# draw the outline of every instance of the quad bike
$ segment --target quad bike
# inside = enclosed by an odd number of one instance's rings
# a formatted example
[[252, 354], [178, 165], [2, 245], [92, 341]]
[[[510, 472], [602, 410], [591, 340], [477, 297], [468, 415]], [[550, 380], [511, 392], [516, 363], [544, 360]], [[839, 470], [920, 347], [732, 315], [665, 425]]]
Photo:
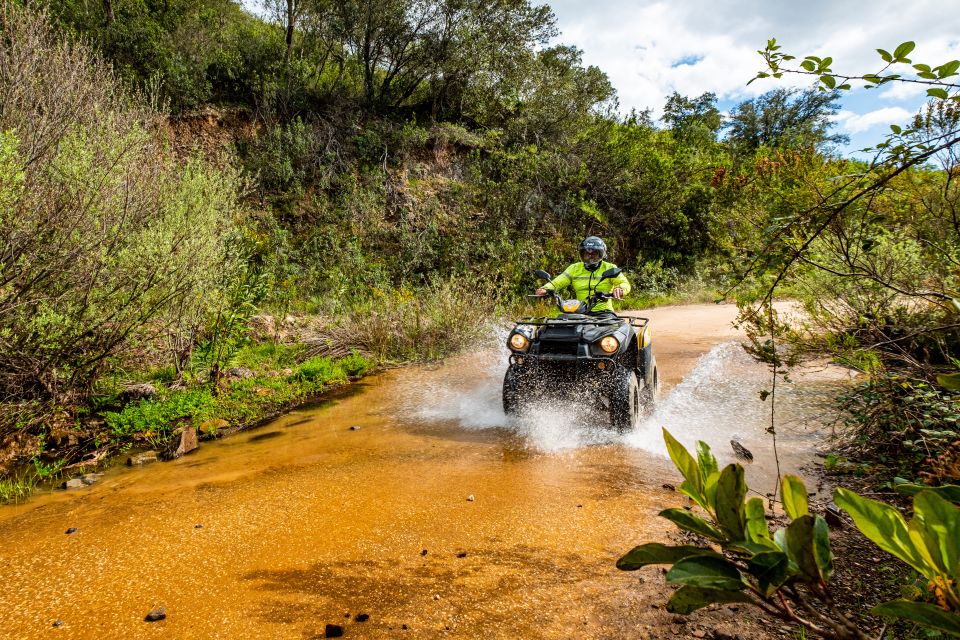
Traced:
[[[642, 413], [652, 408], [658, 386], [658, 373], [650, 339], [649, 322], [646, 318], [619, 317], [612, 313], [604, 315], [587, 315], [594, 305], [611, 297], [611, 293], [597, 292], [584, 301], [562, 299], [556, 291], [549, 291], [561, 313], [555, 317], [526, 317], [517, 321], [506, 342], [511, 352], [509, 365], [503, 381], [503, 410], [509, 416], [519, 414], [527, 403], [547, 397], [559, 397], [583, 401], [608, 414], [612, 427], [621, 432], [634, 429]], [[622, 269], [610, 269], [601, 274], [601, 281], [618, 276]], [[546, 271], [536, 271], [538, 277], [549, 282], [552, 278]]]

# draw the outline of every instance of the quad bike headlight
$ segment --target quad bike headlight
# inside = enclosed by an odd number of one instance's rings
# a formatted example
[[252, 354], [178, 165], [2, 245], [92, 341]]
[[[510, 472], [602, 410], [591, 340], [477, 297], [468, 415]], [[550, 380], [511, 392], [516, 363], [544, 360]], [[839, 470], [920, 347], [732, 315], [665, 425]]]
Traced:
[[612, 353], [616, 352], [619, 348], [620, 344], [618, 340], [613, 336], [604, 336], [599, 342], [599, 346], [604, 352], [608, 353]]
[[522, 334], [518, 333], [514, 333], [510, 338], [509, 343], [511, 348], [517, 351], [525, 351], [529, 346], [530, 342], [528, 338]]

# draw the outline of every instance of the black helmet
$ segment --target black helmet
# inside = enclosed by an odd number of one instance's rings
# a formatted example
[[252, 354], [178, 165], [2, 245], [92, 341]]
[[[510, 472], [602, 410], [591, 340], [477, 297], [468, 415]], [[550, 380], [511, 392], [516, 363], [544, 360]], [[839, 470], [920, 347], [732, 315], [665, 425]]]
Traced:
[[[602, 260], [606, 258], [607, 254], [607, 249], [603, 240], [595, 236], [589, 236], [582, 241], [579, 246], [579, 253], [585, 267], [589, 270], [593, 270], [597, 268]], [[588, 252], [594, 255], [587, 255]]]

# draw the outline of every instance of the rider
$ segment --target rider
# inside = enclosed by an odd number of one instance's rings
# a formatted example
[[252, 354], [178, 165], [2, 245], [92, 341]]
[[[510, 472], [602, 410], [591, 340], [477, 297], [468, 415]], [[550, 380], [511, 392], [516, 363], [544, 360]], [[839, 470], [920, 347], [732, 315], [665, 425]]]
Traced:
[[[572, 285], [577, 300], [585, 301], [596, 291], [612, 293], [613, 298], [621, 299], [632, 290], [623, 272], [614, 278], [600, 281], [601, 274], [610, 269], [617, 268], [614, 264], [604, 261], [607, 255], [605, 243], [599, 237], [589, 236], [582, 241], [578, 247], [582, 261], [570, 265], [563, 272], [541, 288], [537, 289], [536, 295], [543, 296], [549, 291], [556, 290]], [[596, 303], [589, 312], [593, 315], [604, 315], [613, 314], [613, 304], [611, 298]]]

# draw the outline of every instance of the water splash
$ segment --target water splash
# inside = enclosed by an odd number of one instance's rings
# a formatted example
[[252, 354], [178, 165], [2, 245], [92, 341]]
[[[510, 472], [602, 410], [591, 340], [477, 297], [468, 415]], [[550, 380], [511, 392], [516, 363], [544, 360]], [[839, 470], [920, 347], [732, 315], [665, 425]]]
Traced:
[[[502, 429], [520, 438], [526, 448], [549, 453], [589, 446], [620, 443], [628, 447], [666, 456], [660, 427], [665, 427], [690, 449], [701, 439], [724, 449], [731, 438], [751, 443], [769, 416], [769, 406], [759, 399], [758, 391], [769, 385], [769, 370], [751, 359], [737, 342], [726, 342], [716, 346], [700, 358], [692, 371], [680, 384], [658, 399], [655, 410], [631, 433], [619, 434], [611, 428], [604, 413], [584, 404], [562, 400], [548, 400], [529, 404], [519, 416], [507, 417], [502, 410], [501, 384], [509, 359], [502, 349], [472, 354], [434, 372], [425, 372], [414, 389], [405, 393], [409, 414], [422, 421], [470, 430]], [[505, 342], [504, 332], [499, 343]]]
[[639, 424], [635, 431], [624, 438], [625, 445], [666, 456], [667, 452], [660, 428], [665, 427], [684, 445], [691, 449], [699, 439], [716, 445], [731, 440], [749, 438], [768, 417], [769, 405], [760, 400], [758, 391], [769, 385], [769, 371], [762, 365], [757, 363], [735, 342], [726, 342], [716, 346], [700, 358], [692, 372], [665, 397], [660, 399], [653, 413]]

